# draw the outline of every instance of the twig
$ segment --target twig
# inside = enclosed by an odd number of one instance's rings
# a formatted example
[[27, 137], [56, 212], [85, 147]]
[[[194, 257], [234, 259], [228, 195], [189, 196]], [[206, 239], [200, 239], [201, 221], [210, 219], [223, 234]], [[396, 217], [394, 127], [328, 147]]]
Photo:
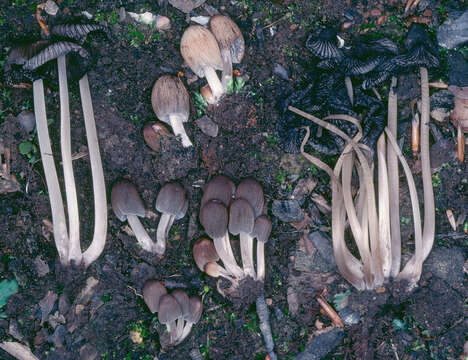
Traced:
[[288, 15], [287, 14], [269, 24], [263, 27], [262, 30], [264, 30], [282, 21], [286, 18], [287, 18]]
[[328, 303], [323, 297], [320, 293], [319, 295], [315, 296], [317, 300], [322, 309], [323, 309], [328, 317], [332, 320], [333, 324], [334, 324], [339, 327], [344, 327], [344, 324], [341, 318], [338, 314]]
[[265, 300], [264, 293], [256, 299], [256, 310], [259, 317], [260, 322], [259, 326], [265, 342], [265, 347], [270, 358], [270, 360], [277, 360], [277, 356], [274, 350], [274, 343], [272, 335], [271, 326], [269, 316], [269, 311]]

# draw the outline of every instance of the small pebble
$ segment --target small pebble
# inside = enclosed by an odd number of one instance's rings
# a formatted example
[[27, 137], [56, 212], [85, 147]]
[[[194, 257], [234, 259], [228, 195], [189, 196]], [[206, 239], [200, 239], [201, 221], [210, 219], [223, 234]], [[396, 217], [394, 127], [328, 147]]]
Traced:
[[23, 128], [25, 130], [28, 132], [32, 132], [34, 130], [35, 126], [35, 115], [31, 111], [25, 110], [18, 114], [17, 119], [20, 124]]
[[52, 0], [47, 0], [45, 4], [45, 5], [44, 9], [46, 13], [52, 16], [55, 16], [57, 13], [59, 9], [58, 5]]
[[360, 315], [353, 311], [348, 307], [347, 307], [339, 311], [339, 315], [343, 321], [345, 325], [353, 325], [359, 323], [360, 319]]
[[342, 31], [349, 29], [353, 24], [353, 22], [351, 21], [347, 21], [343, 23], [342, 22], [341, 29], [342, 30], [344, 30]]
[[207, 116], [203, 116], [202, 118], [196, 120], [197, 125], [203, 133], [211, 137], [216, 137], [218, 134], [218, 129], [219, 131], [218, 125], [214, 122]]
[[273, 215], [280, 219], [281, 221], [286, 222], [299, 222], [303, 220], [305, 215], [300, 206], [297, 200], [274, 200], [273, 202], [272, 209]]
[[155, 22], [155, 26], [157, 30], [161, 31], [165, 31], [170, 29], [171, 27], [171, 23], [169, 18], [165, 16], [161, 16], [159, 14], [156, 18]]
[[274, 63], [273, 73], [282, 79], [288, 81], [290, 80], [288, 71], [281, 65], [277, 63]]

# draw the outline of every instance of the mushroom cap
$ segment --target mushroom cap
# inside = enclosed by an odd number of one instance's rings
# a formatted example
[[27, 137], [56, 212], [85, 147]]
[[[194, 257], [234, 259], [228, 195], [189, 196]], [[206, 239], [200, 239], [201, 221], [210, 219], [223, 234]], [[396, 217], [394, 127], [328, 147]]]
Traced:
[[180, 118], [184, 122], [188, 121], [190, 109], [189, 95], [182, 81], [177, 77], [169, 75], [163, 75], [155, 83], [152, 90], [151, 100], [153, 109], [156, 115], [160, 120], [170, 124], [169, 116], [174, 115]]
[[240, 198], [233, 201], [230, 207], [229, 212], [229, 230], [233, 235], [237, 235], [240, 233], [245, 233], [249, 234], [253, 231], [254, 225], [255, 220], [254, 211], [252, 207], [248, 201], [242, 198]]
[[200, 211], [200, 222], [204, 228], [206, 233], [213, 239], [222, 238], [226, 234], [228, 223], [228, 213], [226, 207], [221, 203], [215, 200], [210, 200], [204, 205], [202, 207]]
[[184, 291], [180, 289], [177, 289], [173, 291], [172, 290], [171, 294], [176, 300], [180, 306], [182, 311], [182, 316], [183, 316], [185, 320], [189, 315], [190, 309], [189, 298], [185, 291]]
[[265, 243], [267, 242], [271, 232], [272, 226], [272, 224], [270, 220], [266, 215], [263, 215], [258, 217], [255, 221], [254, 228], [252, 233], [253, 237], [257, 238], [258, 241]]
[[143, 136], [146, 143], [151, 149], [157, 152], [160, 150], [160, 142], [162, 137], [169, 136], [170, 134], [168, 130], [161, 123], [157, 122], [150, 122], [144, 126], [143, 131]]
[[203, 310], [203, 305], [202, 301], [199, 296], [191, 296], [189, 299], [189, 314], [188, 318], [186, 318], [187, 321], [192, 323], [195, 324], [200, 320]]
[[188, 209], [189, 202], [187, 198], [186, 197], [184, 204], [182, 208], [179, 212], [175, 217], [176, 220], [182, 219], [186, 214]]
[[328, 59], [333, 58], [338, 60], [343, 58], [343, 52], [338, 48], [337, 43], [337, 33], [335, 29], [329, 28], [324, 28], [319, 34], [317, 38], [316, 38], [311, 34], [306, 42], [306, 46], [312, 53], [312, 54], [320, 59]]
[[155, 279], [150, 279], [145, 282], [143, 289], [143, 297], [146, 304], [152, 313], [158, 312], [160, 300], [163, 295], [167, 294], [167, 291], [162, 282], [154, 280]]
[[249, 202], [253, 209], [255, 217], [257, 217], [261, 215], [263, 211], [264, 201], [264, 195], [262, 187], [256, 180], [250, 178], [242, 181], [238, 186], [235, 195], [235, 199], [241, 198], [245, 199]]
[[178, 302], [173, 296], [169, 294], [165, 294], [160, 298], [158, 316], [158, 321], [162, 324], [166, 324], [174, 321], [181, 317], [182, 317], [182, 310]]
[[112, 208], [117, 218], [122, 221], [126, 220], [128, 216], [134, 215], [135, 216], [144, 217], [146, 212], [143, 201], [139, 195], [137, 189], [135, 185], [127, 181], [123, 181], [114, 185], [111, 192], [111, 200]]
[[353, 75], [362, 75], [367, 73], [375, 69], [384, 58], [380, 56], [364, 59], [359, 58], [350, 56], [343, 59], [342, 63], [344, 67], [346, 74]]
[[205, 265], [204, 272], [208, 275], [212, 277], [217, 278], [220, 276], [221, 272], [221, 266], [214, 262], [210, 262]]
[[468, 100], [468, 86], [462, 87], [451, 85], [448, 88], [449, 91], [457, 98], [463, 99], [464, 100]]
[[184, 209], [186, 205], [186, 191], [182, 186], [177, 183], [166, 183], [161, 189], [157, 196], [156, 203], [156, 208], [159, 212], [163, 213], [167, 213], [174, 216], [178, 217]]
[[185, 61], [191, 69], [197, 76], [201, 77], [205, 76], [203, 68], [210, 67], [216, 70], [223, 70], [223, 64], [218, 44], [213, 34], [207, 29], [199, 25], [190, 25], [185, 31], [181, 39], [181, 54]]
[[216, 15], [210, 18], [210, 29], [213, 34], [218, 42], [221, 51], [225, 50], [229, 50], [231, 54], [232, 63], [240, 63], [244, 55], [245, 49], [245, 44], [244, 39], [240, 30], [236, 23], [233, 20], [226, 16], [220, 15]]
[[209, 262], [216, 262], [219, 260], [219, 256], [217, 253], [213, 243], [210, 239], [205, 238], [201, 238], [194, 244], [193, 251], [193, 256], [198, 268], [203, 272], [205, 268], [205, 265]]
[[211, 200], [217, 200], [224, 204], [225, 206], [229, 206], [235, 192], [235, 185], [230, 179], [223, 175], [218, 175], [214, 177], [204, 186], [203, 191], [204, 192], [201, 201], [201, 207], [207, 202]]

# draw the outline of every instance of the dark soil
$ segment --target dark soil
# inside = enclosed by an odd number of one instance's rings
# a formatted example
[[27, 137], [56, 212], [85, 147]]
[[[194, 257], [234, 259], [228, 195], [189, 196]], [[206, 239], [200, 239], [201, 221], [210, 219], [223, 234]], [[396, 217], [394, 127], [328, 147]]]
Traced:
[[[247, 83], [241, 91], [225, 98], [220, 105], [202, 109], [220, 128], [217, 137], [208, 137], [192, 121], [184, 126], [195, 147], [185, 150], [174, 136], [163, 139], [160, 153], [153, 152], [143, 141], [142, 127], [155, 119], [150, 100], [151, 88], [159, 75], [178, 72], [192, 95], [204, 81], [189, 81], [194, 77], [179, 54], [180, 37], [187, 26], [185, 14], [170, 6], [159, 8], [156, 1], [85, 1], [61, 0], [61, 13], [77, 15], [86, 10], [110, 27], [114, 40], [95, 45], [99, 58], [89, 77], [109, 199], [112, 185], [124, 177], [136, 184], [149, 212], [143, 222], [154, 239], [159, 216], [153, 206], [162, 183], [177, 180], [188, 192], [190, 203], [186, 217], [174, 223], [164, 257], [150, 256], [138, 247], [126, 224], [116, 219], [109, 205], [109, 226], [106, 246], [100, 258], [87, 271], [64, 269], [59, 264], [53, 238], [49, 204], [41, 162], [30, 163], [17, 149], [23, 141], [38, 141], [20, 127], [15, 117], [22, 109], [32, 109], [32, 90], [8, 88], [0, 75], [0, 140], [12, 152], [11, 169], [21, 183], [21, 191], [0, 195], [0, 279], [17, 279], [19, 290], [0, 311], [0, 340], [11, 339], [27, 344], [40, 359], [187, 359], [190, 348], [199, 347], [205, 359], [266, 359], [254, 303], [240, 309], [217, 293], [216, 280], [199, 272], [190, 253], [195, 241], [204, 235], [198, 220], [201, 186], [213, 175], [223, 173], [238, 183], [245, 177], [255, 177], [263, 186], [273, 229], [266, 251], [265, 293], [271, 313], [272, 328], [279, 359], [291, 359], [303, 350], [317, 331], [331, 326], [331, 320], [322, 314], [314, 297], [324, 289], [331, 305], [335, 295], [349, 291], [348, 307], [361, 321], [345, 327], [344, 341], [330, 352], [326, 359], [461, 359], [467, 332], [466, 315], [467, 284], [463, 266], [468, 253], [468, 238], [460, 224], [455, 232], [447, 221], [446, 210], [452, 210], [456, 217], [468, 212], [467, 200], [468, 168], [449, 155], [433, 178], [436, 200], [436, 240], [418, 287], [408, 294], [404, 284], [390, 284], [376, 292], [357, 292], [339, 275], [333, 262], [305, 236], [312, 224], [285, 224], [271, 214], [271, 200], [289, 198], [301, 178], [318, 182], [313, 192], [330, 201], [327, 175], [310, 166], [300, 155], [285, 154], [277, 144], [277, 100], [306, 83], [311, 59], [304, 45], [308, 34], [324, 24], [354, 23], [341, 34], [347, 40], [356, 32], [373, 32], [402, 42], [410, 17], [425, 17], [435, 30], [451, 7], [464, 6], [456, 1], [423, 1], [426, 7], [403, 17], [403, 1], [318, 1], [208, 0], [208, 4], [231, 16], [240, 26], [246, 41], [246, 55], [242, 64], [235, 67]], [[203, 298], [205, 312], [184, 343], [162, 354], [159, 333], [163, 333], [156, 316], [150, 313], [141, 296], [143, 282], [150, 278], [165, 280], [167, 288], [182, 288]], [[2, 66], [14, 39], [21, 31], [40, 33], [34, 18], [35, 2], [0, 0], [0, 62]], [[89, 160], [86, 156], [73, 162], [78, 189], [83, 249], [89, 244], [94, 229], [93, 197]], [[168, 15], [173, 27], [168, 31], [154, 35], [142, 26], [143, 40], [117, 18], [121, 5], [128, 11], [147, 11]], [[77, 83], [70, 83], [73, 153], [88, 151]], [[59, 103], [57, 82], [47, 83], [46, 102], [54, 154], [59, 154]], [[412, 230], [409, 194], [403, 185], [401, 196], [405, 260], [413, 250]], [[315, 208], [307, 193], [299, 203], [309, 219], [320, 219], [321, 229], [328, 230], [331, 216]], [[416, 96], [408, 85], [401, 93], [400, 118], [409, 119], [408, 102]], [[273, 75], [274, 62], [283, 66], [289, 73], [290, 82]], [[438, 124], [448, 135], [451, 145], [447, 153], [457, 148], [450, 124]], [[200, 108], [192, 101], [191, 121], [196, 119]], [[404, 149], [409, 160], [408, 129]], [[194, 15], [207, 15], [204, 9], [196, 9]], [[0, 350], [0, 359], [13, 359]], [[418, 191], [423, 191], [420, 179], [416, 175]], [[254, 300], [257, 287], [249, 294]]]

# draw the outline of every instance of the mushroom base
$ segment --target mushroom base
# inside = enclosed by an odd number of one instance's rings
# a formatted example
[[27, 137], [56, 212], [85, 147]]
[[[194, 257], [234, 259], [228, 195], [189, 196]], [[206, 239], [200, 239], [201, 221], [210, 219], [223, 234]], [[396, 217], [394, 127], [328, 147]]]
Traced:
[[222, 278], [218, 279], [217, 288], [221, 295], [222, 295], [231, 301], [236, 309], [252, 304], [264, 291], [264, 283], [260, 281], [256, 281], [250, 277], [247, 277], [241, 280], [240, 279], [238, 286], [234, 285], [227, 280]]

